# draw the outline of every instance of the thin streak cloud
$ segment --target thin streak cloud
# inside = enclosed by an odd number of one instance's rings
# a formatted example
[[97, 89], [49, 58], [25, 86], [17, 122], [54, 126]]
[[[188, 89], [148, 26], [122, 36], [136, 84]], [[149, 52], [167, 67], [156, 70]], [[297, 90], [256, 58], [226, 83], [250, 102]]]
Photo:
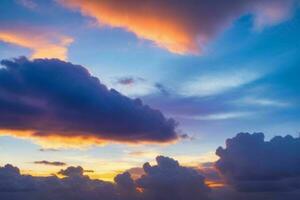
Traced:
[[262, 74], [253, 71], [245, 70], [239, 71], [224, 71], [216, 73], [205, 74], [195, 78], [183, 84], [179, 91], [182, 96], [188, 96], [186, 97], [193, 96], [202, 97], [206, 96], [217, 95], [228, 91], [242, 86], [252, 82], [260, 78]]

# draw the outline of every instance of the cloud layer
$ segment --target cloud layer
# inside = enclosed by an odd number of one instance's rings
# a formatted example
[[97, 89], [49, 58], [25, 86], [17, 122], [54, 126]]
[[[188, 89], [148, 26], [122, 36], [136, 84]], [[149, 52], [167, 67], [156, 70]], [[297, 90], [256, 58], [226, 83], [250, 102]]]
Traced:
[[288, 19], [292, 12], [293, 4], [294, 0], [232, 0], [228, 1], [216, 0], [202, 0], [198, 1], [190, 0], [183, 1], [179, 0], [168, 0], [164, 1], [156, 0], [129, 0], [125, 1], [111, 0], [93, 1], [75, 0], [59, 0], [62, 4], [73, 9], [78, 10], [84, 15], [93, 17], [98, 21], [100, 25], [105, 25], [113, 27], [122, 28], [128, 31], [135, 33], [138, 37], [152, 41], [160, 47], [165, 48], [171, 52], [180, 54], [193, 53], [199, 53], [205, 43], [229, 25], [236, 19], [244, 15], [251, 14], [254, 16], [254, 24], [257, 29], [276, 24]]
[[264, 135], [260, 133], [250, 134], [246, 133], [242, 133], [226, 141], [226, 148], [218, 148], [217, 155], [221, 158], [215, 163], [207, 163], [195, 168], [181, 166], [177, 161], [171, 158], [162, 156], [156, 157], [156, 164], [152, 165], [145, 163], [142, 168], [138, 168], [130, 169], [126, 172], [117, 175], [113, 183], [100, 180], [93, 180], [83, 174], [88, 171], [79, 166], [77, 167], [70, 167], [60, 170], [57, 174], [63, 177], [59, 178], [55, 175], [47, 177], [35, 177], [28, 175], [21, 175], [19, 169], [10, 165], [6, 165], [0, 168], [0, 199], [20, 200], [18, 199], [31, 200], [39, 199], [58, 200], [96, 199], [115, 200], [208, 200], [236, 200], [240, 199], [251, 200], [263, 200], [267, 199], [278, 200], [284, 199], [291, 200], [299, 199], [300, 195], [299, 151], [300, 145], [300, 138], [294, 138], [290, 136], [282, 137], [275, 137], [268, 142], [264, 140]]
[[157, 165], [151, 167], [148, 162], [144, 165], [145, 175], [135, 181], [131, 177], [131, 175], [127, 172], [120, 174], [115, 177], [115, 183], [106, 182], [99, 180], [93, 180], [83, 174], [84, 172], [83, 167], [69, 167], [65, 170], [61, 170], [59, 174], [64, 176], [62, 179], [55, 176], [45, 177], [35, 177], [27, 175], [21, 175], [19, 169], [10, 165], [0, 167], [0, 198], [5, 199], [16, 200], [20, 199], [27, 200], [43, 199], [52, 200], [72, 200], [87, 199], [94, 200], [98, 199], [113, 200], [176, 200], [193, 199], [202, 200], [207, 199], [206, 197], [209, 191], [208, 187], [204, 184], [204, 178], [194, 169], [180, 166], [178, 162], [170, 158], [159, 156], [157, 159]]
[[160, 111], [155, 110], [144, 104], [138, 99], [133, 100], [122, 95], [113, 89], [109, 90], [97, 78], [92, 76], [84, 67], [54, 59], [49, 60], [45, 59], [39, 59], [30, 61], [25, 58], [21, 58], [13, 60], [4, 60], [0, 63], [5, 67], [0, 69], [0, 87], [1, 91], [0, 98], [0, 127], [2, 134], [10, 134], [18, 136], [35, 138], [41, 140], [51, 139], [51, 143], [61, 142], [81, 144], [90, 143], [102, 143], [106, 141], [135, 142], [168, 142], [176, 139], [177, 135], [175, 131], [176, 123], [171, 119], [166, 119]]

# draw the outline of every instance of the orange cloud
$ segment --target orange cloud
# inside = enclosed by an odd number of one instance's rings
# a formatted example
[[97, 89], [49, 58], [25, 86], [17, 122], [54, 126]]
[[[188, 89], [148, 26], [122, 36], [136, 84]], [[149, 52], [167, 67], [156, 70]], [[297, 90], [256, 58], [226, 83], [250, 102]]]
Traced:
[[11, 136], [23, 139], [30, 139], [34, 142], [46, 148], [84, 148], [93, 145], [103, 145], [107, 143], [107, 142], [96, 137], [90, 136], [73, 136], [71, 137], [56, 135], [40, 136], [36, 135], [36, 131], [30, 130], [0, 130], [0, 136]]
[[[103, 0], [99, 1], [95, 0], [58, 0], [64, 5], [72, 9], [78, 10], [84, 15], [92, 17], [96, 19], [100, 25], [121, 28], [133, 33], [138, 37], [152, 41], [158, 46], [178, 54], [198, 54], [206, 42], [232, 23], [236, 19], [243, 15], [251, 13], [255, 17], [254, 22], [255, 26], [272, 25], [286, 20], [292, 9], [294, 0], [250, 0], [232, 1], [228, 2], [220, 0], [201, 0], [197, 1], [191, 0], [162, 0]], [[270, 10], [275, 10], [276, 12], [264, 14]], [[274, 9], [274, 4], [278, 5]]]
[[0, 30], [0, 41], [20, 46], [32, 50], [31, 58], [57, 58], [63, 60], [67, 60], [68, 45], [72, 43], [73, 39], [70, 37], [47, 33], [26, 32], [18, 30]]
[[[197, 39], [197, 34], [191, 31], [188, 31], [189, 27], [183, 23], [181, 23], [175, 19], [163, 10], [152, 7], [148, 8], [143, 5], [142, 1], [135, 2], [137, 9], [131, 9], [129, 3], [126, 7], [127, 2], [118, 1], [119, 4], [114, 3], [117, 1], [93, 1], [71, 0], [61, 0], [62, 3], [73, 8], [79, 8], [84, 15], [95, 17], [101, 25], [107, 25], [113, 27], [125, 28], [127, 30], [134, 33], [139, 37], [153, 41], [160, 47], [165, 48], [171, 52], [180, 54], [191, 53], [199, 53], [199, 48], [196, 41]], [[205, 39], [203, 35], [202, 37], [203, 41]]]

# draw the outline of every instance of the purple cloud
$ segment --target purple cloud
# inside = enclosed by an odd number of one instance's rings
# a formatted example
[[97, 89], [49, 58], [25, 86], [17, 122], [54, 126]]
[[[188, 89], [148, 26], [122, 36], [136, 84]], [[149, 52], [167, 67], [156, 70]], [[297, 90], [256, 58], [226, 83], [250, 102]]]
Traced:
[[300, 138], [293, 138], [292, 136], [278, 137], [280, 136], [275, 137], [269, 141], [264, 141], [264, 134], [260, 133], [248, 134], [250, 133], [240, 133], [235, 137], [226, 141], [226, 148], [219, 147], [215, 153], [221, 158], [216, 163], [217, 168], [226, 179], [227, 182], [235, 187], [238, 191], [255, 192], [265, 192], [269, 191], [276, 192], [300, 189], [300, 158], [299, 154], [300, 150]]
[[[50, 137], [55, 141], [57, 137], [67, 141], [78, 138], [75, 142], [79, 143], [89, 141], [92, 143], [100, 143], [104, 141], [135, 142], [168, 142], [177, 139], [177, 135], [175, 131], [176, 123], [173, 119], [166, 119], [161, 112], [143, 104], [140, 99], [131, 99], [122, 95], [114, 89], [109, 90], [106, 86], [101, 83], [98, 78], [91, 76], [87, 69], [79, 65], [75, 65], [55, 59], [38, 59], [31, 61], [23, 57], [18, 59], [10, 60], [4, 60], [0, 63], [5, 67], [0, 69], [0, 87], [1, 91], [0, 98], [0, 129], [5, 130], [21, 131], [28, 130], [33, 131], [29, 135], [34, 138], [43, 139]], [[19, 136], [28, 136], [23, 134]]]

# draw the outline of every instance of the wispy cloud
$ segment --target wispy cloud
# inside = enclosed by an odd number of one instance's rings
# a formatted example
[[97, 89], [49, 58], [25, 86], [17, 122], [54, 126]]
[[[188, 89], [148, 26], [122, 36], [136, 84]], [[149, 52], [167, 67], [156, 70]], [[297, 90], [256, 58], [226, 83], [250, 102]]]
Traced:
[[40, 148], [39, 151], [44, 152], [56, 152], [60, 151], [60, 149], [50, 148]]
[[66, 164], [67, 163], [56, 161], [49, 161], [43, 160], [41, 161], [34, 161], [34, 164], [51, 165], [49, 166], [65, 166]]
[[236, 101], [234, 101], [234, 103], [239, 104], [255, 105], [258, 106], [265, 106], [282, 107], [287, 107], [291, 106], [291, 103], [274, 99], [263, 98], [251, 97], [245, 97], [247, 98], [243, 98]]
[[260, 78], [261, 74], [257, 72], [246, 70], [242, 70], [238, 71], [224, 71], [220, 72], [201, 75], [183, 84], [179, 91], [180, 94], [184, 96], [196, 96], [201, 97], [215, 95], [226, 92], [232, 89], [237, 88], [244, 85], [252, 82]]
[[223, 112], [219, 113], [208, 114], [200, 115], [180, 115], [176, 117], [187, 119], [196, 120], [225, 120], [239, 118], [247, 117], [252, 115], [252, 113], [250, 112]]

